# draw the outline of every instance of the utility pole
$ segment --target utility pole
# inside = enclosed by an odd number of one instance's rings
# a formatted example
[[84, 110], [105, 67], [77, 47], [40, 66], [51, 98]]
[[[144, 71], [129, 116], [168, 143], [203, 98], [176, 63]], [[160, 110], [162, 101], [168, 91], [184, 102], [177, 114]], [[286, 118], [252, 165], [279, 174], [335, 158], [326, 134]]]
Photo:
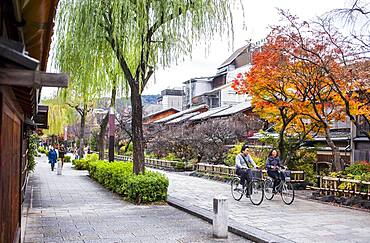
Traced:
[[109, 162], [113, 162], [114, 160], [114, 145], [115, 127], [115, 115], [114, 108], [112, 107], [110, 107], [109, 112], [109, 126], [108, 131], [109, 141], [109, 145], [108, 158]]

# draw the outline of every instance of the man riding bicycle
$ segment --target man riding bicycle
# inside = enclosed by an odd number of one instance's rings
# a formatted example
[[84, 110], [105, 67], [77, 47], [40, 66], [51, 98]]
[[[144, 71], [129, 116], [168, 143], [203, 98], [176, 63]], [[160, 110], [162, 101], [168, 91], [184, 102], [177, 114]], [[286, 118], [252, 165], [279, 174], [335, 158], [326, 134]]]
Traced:
[[280, 181], [280, 180], [284, 180], [285, 178], [284, 174], [280, 171], [279, 172], [279, 168], [284, 168], [281, 164], [280, 157], [279, 159], [278, 153], [276, 149], [272, 149], [270, 152], [266, 162], [267, 175], [273, 179], [273, 193], [276, 193], [276, 186], [279, 185]]
[[236, 172], [236, 173], [239, 177], [240, 175], [241, 183], [244, 190], [245, 182], [246, 179], [248, 184], [252, 181], [253, 177], [252, 171], [249, 169], [249, 165], [251, 165], [256, 169], [258, 168], [248, 152], [248, 148], [250, 148], [245, 144], [244, 144], [241, 149], [241, 153], [237, 155], [235, 160]]

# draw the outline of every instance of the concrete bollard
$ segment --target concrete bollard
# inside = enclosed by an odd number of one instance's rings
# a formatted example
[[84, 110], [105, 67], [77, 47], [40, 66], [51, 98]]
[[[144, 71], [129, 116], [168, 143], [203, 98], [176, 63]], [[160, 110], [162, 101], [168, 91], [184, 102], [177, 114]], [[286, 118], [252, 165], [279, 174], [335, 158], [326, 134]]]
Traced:
[[63, 162], [59, 161], [57, 163], [57, 175], [62, 175], [62, 163]]
[[227, 238], [228, 236], [228, 211], [227, 198], [222, 196], [217, 196], [213, 198], [213, 209], [214, 213], [213, 220], [213, 233], [214, 237], [219, 238]]

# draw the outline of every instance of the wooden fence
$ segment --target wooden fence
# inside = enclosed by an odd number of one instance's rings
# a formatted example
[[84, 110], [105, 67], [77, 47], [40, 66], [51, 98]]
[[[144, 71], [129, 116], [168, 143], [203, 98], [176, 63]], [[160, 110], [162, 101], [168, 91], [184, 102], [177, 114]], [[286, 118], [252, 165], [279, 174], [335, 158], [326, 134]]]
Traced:
[[320, 176], [319, 183], [318, 187], [311, 187], [311, 189], [319, 190], [323, 193], [327, 195], [343, 196], [347, 197], [351, 197], [356, 195], [364, 197], [370, 200], [370, 182], [350, 179], [338, 178], [336, 177]]
[[[193, 170], [197, 172], [213, 175], [227, 176], [231, 177], [235, 176], [235, 167], [233, 167], [222, 165], [215, 165], [204, 163], [198, 163], [193, 166]], [[179, 167], [179, 164], [182, 164], [184, 167], [184, 162], [157, 159], [149, 158], [145, 158], [145, 165], [149, 167], [161, 169], [166, 169], [173, 170]], [[291, 171], [291, 182], [296, 183], [305, 182], [304, 171]], [[129, 156], [117, 155], [116, 154], [115, 159], [119, 161], [131, 161], [133, 157]], [[268, 176], [266, 170], [262, 170], [264, 177]]]
[[[149, 158], [145, 158], [145, 165], [149, 167], [161, 169], [167, 169], [172, 170], [176, 168], [178, 168], [179, 164], [185, 165], [183, 164], [185, 163], [177, 161], [173, 161], [157, 159]], [[131, 156], [115, 155], [115, 160], [128, 162], [126, 161], [132, 161], [132, 157]]]
[[[235, 176], [235, 167], [233, 167], [222, 165], [215, 165], [203, 163], [199, 163], [194, 166], [196, 171], [199, 172], [214, 175], [228, 176], [232, 177]], [[293, 183], [297, 183], [304, 182], [305, 180], [304, 175], [304, 171], [291, 171], [291, 182]], [[266, 178], [267, 174], [266, 170], [262, 170], [263, 174], [263, 177]]]

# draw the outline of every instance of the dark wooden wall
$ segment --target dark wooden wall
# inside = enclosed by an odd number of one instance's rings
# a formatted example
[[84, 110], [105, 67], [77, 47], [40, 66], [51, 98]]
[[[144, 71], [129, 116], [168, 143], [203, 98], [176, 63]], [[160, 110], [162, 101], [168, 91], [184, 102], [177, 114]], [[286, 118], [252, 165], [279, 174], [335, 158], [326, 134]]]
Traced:
[[13, 98], [11, 96], [12, 92], [10, 90], [0, 87], [1, 119], [1, 126], [0, 135], [1, 139], [0, 144], [0, 220], [1, 223], [0, 228], [0, 242], [18, 242], [20, 238], [21, 214], [21, 206], [20, 202], [21, 198], [20, 187], [21, 161], [21, 143], [22, 139], [21, 132], [22, 123], [21, 114], [17, 108]]

